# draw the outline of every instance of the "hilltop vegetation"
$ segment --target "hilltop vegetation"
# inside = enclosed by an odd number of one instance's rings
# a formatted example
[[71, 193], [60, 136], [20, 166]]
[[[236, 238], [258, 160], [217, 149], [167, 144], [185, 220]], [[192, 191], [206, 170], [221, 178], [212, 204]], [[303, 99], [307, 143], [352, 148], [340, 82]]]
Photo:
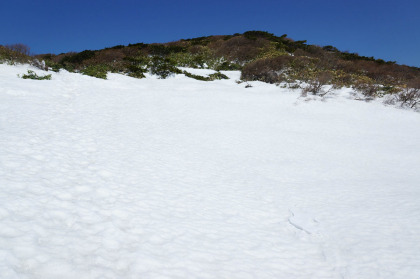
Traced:
[[[245, 81], [259, 81], [302, 89], [302, 94], [324, 95], [329, 92], [323, 90], [325, 84], [329, 84], [336, 88], [347, 86], [361, 93], [367, 99], [389, 95], [394, 98], [388, 98], [388, 102], [398, 102], [405, 106], [417, 108], [420, 97], [420, 68], [396, 64], [395, 61], [386, 61], [339, 50], [333, 46], [320, 46], [307, 44], [306, 41], [295, 41], [285, 35], [279, 36], [263, 31], [249, 31], [242, 34], [211, 36], [187, 39], [161, 44], [150, 44], [140, 43], [110, 47], [100, 50], [86, 50], [78, 53], [74, 52], [64, 53], [58, 55], [50, 54], [38, 55], [31, 59], [28, 54], [12, 48], [0, 47], [0, 60], [23, 62], [31, 61], [42, 68], [58, 71], [64, 69], [106, 79], [106, 72], [122, 73], [141, 79], [147, 71], [164, 78], [176, 73], [183, 73], [199, 80], [212, 80], [216, 78], [224, 78], [221, 73], [212, 78], [196, 76], [179, 69], [179, 67], [206, 68], [217, 70], [238, 70], [242, 72], [241, 79]], [[39, 62], [45, 60], [45, 66]]]

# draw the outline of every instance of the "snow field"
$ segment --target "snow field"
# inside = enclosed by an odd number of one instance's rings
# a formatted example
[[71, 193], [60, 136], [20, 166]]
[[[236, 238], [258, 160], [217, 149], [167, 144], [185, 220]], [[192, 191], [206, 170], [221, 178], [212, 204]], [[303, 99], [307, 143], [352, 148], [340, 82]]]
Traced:
[[[325, 101], [303, 101], [297, 92], [257, 82], [250, 89], [234, 82], [239, 78], [239, 72], [226, 72], [232, 79], [210, 82], [195, 81], [181, 74], [163, 81], [150, 76], [140, 80], [110, 73], [108, 81], [65, 72], [54, 73], [51, 81], [22, 80], [15, 75], [26, 72], [27, 66], [0, 65], [0, 278], [359, 278], [419, 278], [420, 236], [420, 119], [418, 113], [348, 99], [350, 91], [344, 89]], [[199, 70], [190, 70], [195, 74], [208, 74]]]

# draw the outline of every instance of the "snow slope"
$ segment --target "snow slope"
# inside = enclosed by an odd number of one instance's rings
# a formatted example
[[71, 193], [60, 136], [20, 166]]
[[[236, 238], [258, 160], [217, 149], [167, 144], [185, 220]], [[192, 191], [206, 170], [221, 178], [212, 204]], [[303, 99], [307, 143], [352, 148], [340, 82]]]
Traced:
[[0, 278], [272, 278], [420, 278], [420, 118], [418, 113], [386, 107], [381, 104], [349, 100], [346, 89], [325, 101], [303, 101], [296, 92], [257, 82], [250, 89], [235, 83], [240, 73], [230, 72], [231, 80], [207, 82], [193, 80], [181, 75], [165, 80], [150, 77], [140, 80], [110, 73], [108, 81], [65, 72], [54, 73], [51, 81], [21, 80], [16, 74], [26, 72], [27, 66], [0, 65]]

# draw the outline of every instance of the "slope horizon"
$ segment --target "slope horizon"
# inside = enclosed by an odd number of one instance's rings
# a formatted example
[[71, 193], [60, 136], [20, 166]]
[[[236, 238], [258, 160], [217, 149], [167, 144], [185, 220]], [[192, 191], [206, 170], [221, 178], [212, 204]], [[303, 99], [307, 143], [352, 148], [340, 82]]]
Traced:
[[[324, 44], [316, 44], [309, 41], [303, 38], [296, 39], [291, 36], [287, 33], [278, 34], [270, 31], [271, 30], [259, 30], [253, 29], [251, 30], [245, 30], [240, 32], [236, 32], [231, 34], [212, 34], [200, 36], [188, 37], [184, 37], [176, 39], [164, 41], [140, 41], [124, 43], [116, 43], [111, 45], [107, 45], [97, 48], [87, 48], [81, 47], [76, 50], [71, 50], [60, 52], [51, 52], [37, 53], [31, 52], [31, 56], [50, 54], [57, 55], [75, 52], [78, 53], [87, 50], [98, 51], [110, 48], [121, 45], [125, 46], [139, 44], [139, 43], [152, 44], [164, 44], [186, 40], [189, 40], [203, 37], [224, 36], [231, 36], [237, 34], [242, 34], [249, 31], [252, 31], [272, 33], [274, 35], [279, 37], [283, 35], [287, 35], [287, 37], [295, 41], [305, 41], [309, 45], [313, 45], [322, 47], [326, 46], [330, 46], [337, 47], [333, 44], [328, 43]], [[381, 59], [387, 62], [395, 62], [399, 65], [403, 65], [416, 68], [420, 68], [420, 63], [418, 66], [401, 63], [400, 64], [398, 60], [388, 59], [374, 55], [369, 55], [357, 52], [350, 49], [341, 49], [338, 47], [336, 48], [341, 52], [346, 52], [358, 54], [358, 55], [368, 57], [372, 57], [375, 59]], [[31, 47], [29, 44], [28, 46], [30, 49]]]

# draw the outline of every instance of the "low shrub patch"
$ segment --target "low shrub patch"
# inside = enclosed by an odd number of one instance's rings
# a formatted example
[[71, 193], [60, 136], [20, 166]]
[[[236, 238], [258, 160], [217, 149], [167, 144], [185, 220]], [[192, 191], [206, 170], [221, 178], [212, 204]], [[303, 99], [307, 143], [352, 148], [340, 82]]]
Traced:
[[108, 67], [104, 65], [91, 65], [93, 66], [89, 66], [81, 70], [81, 72], [82, 74], [94, 77], [103, 79], [107, 79], [107, 77]]
[[218, 72], [211, 74], [207, 77], [193, 74], [186, 71], [182, 71], [182, 73], [186, 76], [197, 80], [204, 81], [211, 81], [216, 80], [227, 79], [229, 78], [225, 75], [219, 72]]
[[228, 71], [229, 70], [242, 70], [242, 66], [239, 64], [227, 61], [222, 63], [215, 68], [215, 70], [219, 71], [224, 70]]
[[24, 79], [42, 80], [51, 80], [51, 74], [47, 75], [39, 76], [33, 71], [32, 70], [28, 70], [27, 72], [28, 73], [21, 76], [20, 77]]
[[214, 80], [229, 79], [226, 75], [219, 72], [214, 73], [209, 75], [210, 80]]
[[158, 56], [154, 56], [152, 59], [150, 69], [151, 74], [158, 75], [160, 79], [165, 79], [170, 76], [174, 74], [181, 74], [182, 72], [181, 70], [176, 67], [175, 63], [169, 59], [167, 58], [163, 58]]
[[283, 81], [285, 77], [284, 76], [285, 70], [289, 67], [290, 63], [293, 58], [286, 55], [270, 58], [265, 58], [257, 60], [248, 64], [243, 68], [242, 72], [241, 79], [250, 81], [255, 80], [270, 83], [277, 83]]

